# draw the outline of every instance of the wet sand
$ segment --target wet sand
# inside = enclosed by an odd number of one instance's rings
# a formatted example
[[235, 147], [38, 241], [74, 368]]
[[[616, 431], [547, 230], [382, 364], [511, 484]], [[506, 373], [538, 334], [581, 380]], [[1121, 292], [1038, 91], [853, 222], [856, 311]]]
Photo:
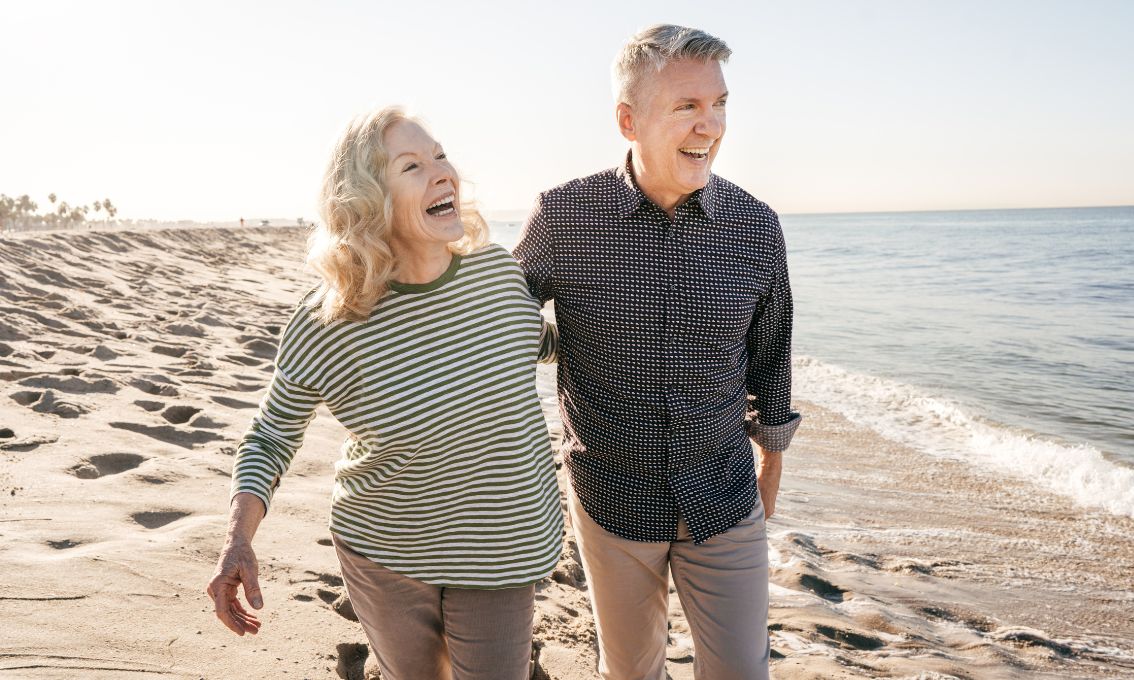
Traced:
[[[302, 292], [315, 280], [302, 270], [303, 230], [270, 228], [46, 233], [0, 237], [0, 639], [0, 677], [59, 678], [356, 678], [373, 668], [361, 629], [343, 606], [342, 582], [326, 528], [331, 474], [343, 430], [322, 410], [255, 540], [266, 604], [261, 635], [238, 638], [218, 624], [204, 590], [223, 538], [232, 454], [271, 373], [277, 332]], [[1114, 678], [1134, 675], [1134, 521], [1083, 510], [1023, 482], [1001, 479], [959, 462], [930, 458], [805, 401], [800, 393], [798, 406], [808, 417], [785, 460], [785, 476], [776, 516], [771, 522], [773, 675], [777, 678]], [[593, 625], [570, 531], [560, 566], [537, 588], [536, 678], [596, 678]], [[673, 597], [668, 671], [674, 679], [692, 678], [692, 651], [687, 625]], [[540, 384], [554, 437], [561, 431], [554, 407], [554, 372], [541, 367]]]

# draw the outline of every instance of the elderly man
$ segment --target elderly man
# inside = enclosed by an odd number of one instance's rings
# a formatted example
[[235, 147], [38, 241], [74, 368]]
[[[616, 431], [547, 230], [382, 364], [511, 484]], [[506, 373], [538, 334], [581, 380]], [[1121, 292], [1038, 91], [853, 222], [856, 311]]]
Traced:
[[[790, 410], [791, 297], [783, 238], [776, 213], [740, 188], [710, 172], [724, 133], [727, 92], [721, 67], [731, 53], [723, 41], [700, 30], [657, 24], [632, 37], [615, 61], [616, 122], [631, 148], [623, 164], [540, 194], [515, 251], [533, 294], [542, 301], [554, 299], [560, 334], [559, 393], [566, 435], [565, 450], [571, 485], [569, 509], [590, 591], [599, 641], [599, 671], [606, 680], [664, 679], [669, 572], [693, 631], [697, 679], [768, 678], [768, 561], [765, 518], [773, 514], [783, 455], [801, 418]], [[757, 474], [751, 441], [760, 449]]]

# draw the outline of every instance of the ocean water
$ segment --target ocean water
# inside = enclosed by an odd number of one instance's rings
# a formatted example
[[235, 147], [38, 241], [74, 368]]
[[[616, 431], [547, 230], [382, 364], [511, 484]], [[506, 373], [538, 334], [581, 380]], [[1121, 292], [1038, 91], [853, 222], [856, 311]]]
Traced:
[[[960, 459], [1001, 474], [1012, 474], [1106, 512], [1134, 516], [1134, 207], [809, 215], [782, 215], [796, 306], [794, 350], [796, 393], [926, 453]], [[511, 247], [519, 237], [518, 223], [493, 223], [493, 239]]]

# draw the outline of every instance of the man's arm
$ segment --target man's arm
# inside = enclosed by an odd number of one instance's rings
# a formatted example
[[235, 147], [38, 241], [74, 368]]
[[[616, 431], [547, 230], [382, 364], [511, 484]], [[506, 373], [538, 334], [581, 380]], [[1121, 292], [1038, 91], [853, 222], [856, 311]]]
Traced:
[[786, 252], [781, 233], [777, 231], [777, 241], [770, 254], [772, 277], [769, 288], [753, 317], [746, 339], [748, 358], [745, 388], [751, 399], [746, 419], [749, 436], [759, 448], [758, 483], [766, 518], [773, 515], [782, 469], [782, 451], [787, 449], [801, 420], [800, 414], [791, 411], [791, 343], [793, 319], [793, 304], [787, 267]]
[[553, 250], [550, 229], [546, 221], [543, 209], [544, 197], [542, 193], [537, 199], [535, 205], [525, 221], [520, 240], [512, 254], [521, 266], [531, 294], [538, 300], [541, 305], [554, 298], [553, 281]]

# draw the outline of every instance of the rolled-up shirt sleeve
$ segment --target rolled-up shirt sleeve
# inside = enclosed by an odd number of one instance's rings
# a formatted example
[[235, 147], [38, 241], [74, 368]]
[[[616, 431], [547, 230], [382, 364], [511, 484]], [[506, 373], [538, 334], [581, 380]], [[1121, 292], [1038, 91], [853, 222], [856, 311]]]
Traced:
[[311, 388], [288, 378], [282, 369], [277, 367], [263, 400], [237, 450], [233, 469], [230, 499], [240, 493], [250, 493], [261, 499], [267, 512], [274, 493], [297, 451], [301, 447], [306, 429], [315, 414], [315, 410], [322, 400], [318, 392]]
[[801, 421], [800, 414], [791, 410], [791, 349], [793, 318], [793, 303], [788, 273], [786, 252], [781, 234], [771, 255], [771, 275], [770, 286], [753, 316], [746, 338], [748, 361], [745, 380], [749, 401], [747, 417], [747, 430], [752, 440], [766, 451], [782, 451], [787, 449]]
[[555, 297], [552, 284], [554, 255], [551, 234], [542, 209], [543, 196], [541, 193], [524, 224], [519, 243], [512, 252], [521, 267], [531, 293], [542, 305]]

